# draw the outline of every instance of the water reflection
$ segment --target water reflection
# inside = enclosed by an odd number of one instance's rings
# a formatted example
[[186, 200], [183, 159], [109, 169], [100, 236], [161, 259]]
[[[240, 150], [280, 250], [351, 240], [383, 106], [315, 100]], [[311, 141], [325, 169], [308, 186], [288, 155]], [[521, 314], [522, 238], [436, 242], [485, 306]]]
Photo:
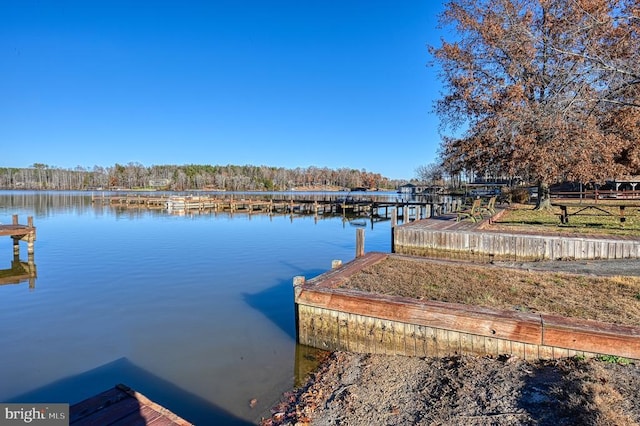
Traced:
[[316, 370], [320, 363], [327, 358], [330, 353], [322, 350], [304, 345], [298, 344], [296, 346], [294, 370], [294, 385], [296, 388], [301, 386], [304, 384], [311, 373]]
[[[123, 382], [199, 424], [257, 422], [313, 365], [316, 356], [296, 346], [292, 278], [299, 275], [310, 278], [329, 269], [334, 258], [347, 262], [354, 257], [355, 235], [361, 226], [341, 217], [278, 215], [193, 211], [181, 218], [162, 210], [94, 205], [88, 193], [24, 193], [0, 191], [0, 222], [9, 223], [13, 214], [38, 216], [38, 291], [31, 295], [16, 286], [0, 287], [0, 400], [14, 399], [31, 391], [39, 391], [31, 400], [74, 402]], [[143, 380], [122, 362], [102, 370], [106, 375], [88, 375], [74, 385], [51, 388], [47, 385], [123, 358], [164, 381]], [[367, 229], [366, 251], [390, 251], [390, 222], [376, 220], [374, 229]], [[36, 276], [35, 261], [31, 270], [24, 257], [15, 259], [5, 274], [28, 279], [24, 270]], [[0, 267], [9, 267], [12, 240], [0, 237]], [[161, 394], [165, 386], [173, 386], [188, 392], [164, 399]], [[204, 404], [190, 409], [191, 395]], [[217, 423], [210, 422], [215, 412], [222, 417]], [[248, 402], [258, 400], [252, 408]]]
[[35, 283], [37, 276], [37, 271], [33, 254], [29, 254], [26, 262], [20, 260], [19, 255], [14, 254], [13, 259], [11, 262], [11, 267], [7, 269], [0, 269], [0, 285], [17, 284], [28, 281], [30, 290], [35, 290]]

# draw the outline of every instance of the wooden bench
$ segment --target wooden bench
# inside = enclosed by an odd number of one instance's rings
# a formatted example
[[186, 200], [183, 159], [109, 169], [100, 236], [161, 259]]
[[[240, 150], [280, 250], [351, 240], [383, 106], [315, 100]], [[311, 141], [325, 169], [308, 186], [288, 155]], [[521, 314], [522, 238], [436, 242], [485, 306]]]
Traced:
[[458, 222], [463, 219], [470, 218], [473, 222], [477, 222], [480, 218], [481, 221], [483, 218], [481, 210], [481, 200], [479, 198], [474, 200], [470, 208], [462, 210], [457, 212], [457, 217], [456, 221]]

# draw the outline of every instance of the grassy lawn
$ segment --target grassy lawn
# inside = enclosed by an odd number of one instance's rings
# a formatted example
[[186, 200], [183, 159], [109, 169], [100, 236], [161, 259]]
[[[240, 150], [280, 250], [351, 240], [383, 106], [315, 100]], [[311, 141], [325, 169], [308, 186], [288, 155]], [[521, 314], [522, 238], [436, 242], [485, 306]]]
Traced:
[[[390, 259], [364, 269], [346, 282], [344, 286], [369, 292], [430, 300], [459, 303], [526, 312], [540, 312], [600, 321], [640, 326], [640, 276], [601, 277], [563, 273], [507, 269], [483, 265], [413, 260]], [[569, 217], [569, 223], [562, 225], [559, 218], [561, 210], [558, 206], [549, 210], [535, 210], [533, 205], [521, 204], [511, 204], [494, 224], [488, 225], [487, 229], [523, 231], [541, 233], [593, 234], [621, 236], [635, 238], [640, 237], [640, 201], [633, 203], [636, 207], [626, 207], [624, 224], [619, 221], [619, 209], [613, 201], [597, 203], [605, 212], [593, 209]], [[576, 207], [569, 208], [569, 215], [580, 209], [580, 205], [576, 202]]]
[[[576, 204], [569, 208], [569, 223], [561, 225], [560, 218], [561, 211], [560, 207], [554, 207], [550, 210], [535, 210], [533, 205], [523, 204], [514, 204], [508, 207], [505, 212], [495, 223], [496, 228], [508, 230], [535, 230], [539, 232], [548, 232], [600, 234], [630, 236], [640, 236], [640, 200], [632, 203], [626, 201], [626, 205], [632, 205], [636, 207], [625, 207], [625, 214], [626, 222], [620, 223], [618, 202], [612, 201], [601, 202], [594, 204], [606, 212], [593, 209], [588, 209], [576, 215], [571, 215], [583, 206], [577, 201], [562, 201], [563, 204]], [[594, 200], [590, 200], [584, 203], [592, 205]]]

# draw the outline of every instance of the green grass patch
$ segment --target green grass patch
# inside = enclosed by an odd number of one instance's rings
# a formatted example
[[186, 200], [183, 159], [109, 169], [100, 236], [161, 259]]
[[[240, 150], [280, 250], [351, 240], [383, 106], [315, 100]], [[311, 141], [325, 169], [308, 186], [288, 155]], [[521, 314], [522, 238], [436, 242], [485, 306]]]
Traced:
[[[526, 204], [515, 204], [509, 207], [496, 222], [496, 226], [505, 228], [535, 230], [542, 232], [579, 233], [592, 234], [619, 235], [640, 235], [640, 207], [627, 207], [625, 213], [626, 222], [620, 223], [619, 208], [615, 206], [599, 206], [603, 211], [589, 209], [574, 215], [572, 214], [581, 208], [577, 202], [575, 207], [569, 207], [569, 224], [560, 224], [561, 209], [555, 206], [550, 209], [542, 210], [535, 210], [534, 206]], [[640, 201], [636, 204], [640, 205]]]
[[598, 360], [603, 362], [615, 364], [626, 365], [630, 364], [632, 362], [628, 359], [623, 357], [612, 355], [601, 355], [597, 357]]

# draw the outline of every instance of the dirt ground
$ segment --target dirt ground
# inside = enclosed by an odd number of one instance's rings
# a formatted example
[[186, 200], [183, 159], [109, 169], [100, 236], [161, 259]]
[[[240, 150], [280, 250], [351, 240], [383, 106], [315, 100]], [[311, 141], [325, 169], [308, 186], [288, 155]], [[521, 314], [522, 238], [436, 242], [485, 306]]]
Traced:
[[[613, 357], [586, 360], [577, 358], [533, 362], [506, 356], [495, 357], [461, 356], [441, 358], [420, 358], [335, 352], [326, 358], [303, 386], [283, 396], [281, 403], [274, 407], [272, 417], [263, 421], [264, 425], [464, 425], [640, 425], [640, 366], [626, 360]], [[640, 276], [640, 261], [636, 260], [610, 261], [506, 263], [502, 266], [526, 269], [576, 273], [593, 276]]]
[[637, 397], [640, 390], [640, 368], [634, 364], [622, 365], [606, 361], [567, 359], [552, 361], [529, 362], [513, 357], [483, 357], [461, 356], [441, 358], [417, 358], [335, 352], [312, 376], [305, 386], [285, 396], [282, 403], [274, 408], [272, 418], [265, 420], [262, 425], [347, 425], [354, 426], [387, 425], [545, 425], [553, 426], [572, 425], [640, 425], [640, 403]]

